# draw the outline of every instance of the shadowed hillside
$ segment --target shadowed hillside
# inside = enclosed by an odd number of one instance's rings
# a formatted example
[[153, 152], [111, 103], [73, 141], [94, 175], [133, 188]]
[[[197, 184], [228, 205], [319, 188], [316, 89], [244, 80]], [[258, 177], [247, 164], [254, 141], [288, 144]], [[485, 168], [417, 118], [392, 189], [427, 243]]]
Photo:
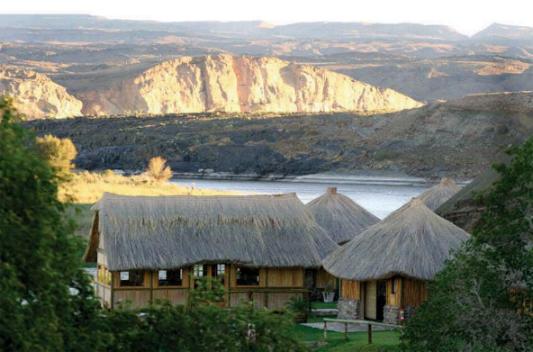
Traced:
[[[503, 151], [508, 145], [522, 142], [533, 130], [533, 93], [516, 93], [487, 96], [475, 96], [447, 103], [435, 103], [417, 109], [384, 115], [364, 116], [347, 114], [282, 116], [247, 119], [236, 117], [214, 118], [208, 115], [179, 115], [149, 118], [126, 117], [93, 119], [81, 118], [62, 121], [36, 121], [27, 125], [41, 134], [51, 133], [63, 137], [70, 137], [77, 146], [79, 154], [76, 164], [80, 167], [90, 169], [116, 168], [133, 170], [142, 168], [153, 155], [163, 155], [175, 172], [196, 172], [200, 169], [211, 169], [220, 172], [267, 174], [306, 174], [327, 171], [388, 171], [420, 176], [433, 176], [444, 175], [468, 178], [475, 176], [492, 163], [495, 155]], [[487, 99], [499, 103], [488, 106], [483, 102]]]

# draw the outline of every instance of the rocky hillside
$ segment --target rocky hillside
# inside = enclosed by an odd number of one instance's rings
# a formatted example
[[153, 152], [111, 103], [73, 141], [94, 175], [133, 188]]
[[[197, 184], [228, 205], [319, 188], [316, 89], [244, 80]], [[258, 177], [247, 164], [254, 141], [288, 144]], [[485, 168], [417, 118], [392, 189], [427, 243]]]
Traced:
[[251, 113], [270, 112], [283, 113], [355, 111], [360, 113], [397, 111], [417, 107], [422, 104], [406, 96], [389, 89], [381, 89], [337, 73], [311, 66], [295, 64], [272, 57], [260, 57], [216, 55], [199, 57], [182, 57], [158, 64], [137, 74], [118, 80], [107, 81], [106, 76], [102, 77], [103, 82], [93, 82], [87, 87], [73, 87], [76, 95], [84, 103], [83, 113], [87, 115], [110, 115], [132, 113], [153, 114], [215, 112], [230, 112]]
[[[236, 118], [216, 118], [212, 116], [186, 115], [141, 119], [132, 117], [92, 119], [83, 118], [60, 121], [38, 121], [28, 124], [40, 134], [52, 133], [61, 137], [71, 137], [79, 151], [76, 163], [80, 168], [95, 169], [143, 169], [151, 157], [159, 155], [166, 157], [175, 172], [196, 172], [201, 169], [212, 169], [217, 172], [268, 174], [307, 174], [321, 172], [353, 172], [384, 171], [428, 177], [450, 176], [469, 178], [476, 176], [493, 162], [495, 156], [504, 151], [509, 145], [519, 143], [533, 132], [533, 93], [514, 93], [488, 96], [474, 96], [446, 103], [435, 103], [419, 108], [390, 114], [366, 116], [347, 114], [324, 114], [320, 115], [268, 118], [248, 120]], [[497, 101], [497, 105], [486, 105], [487, 99]]]
[[30, 119], [37, 119], [46, 117], [61, 118], [77, 116], [81, 115], [82, 102], [69, 94], [65, 88], [55, 83], [46, 75], [27, 70], [3, 66], [0, 66], [0, 95], [7, 95], [14, 98], [14, 103], [18, 110], [26, 115]]

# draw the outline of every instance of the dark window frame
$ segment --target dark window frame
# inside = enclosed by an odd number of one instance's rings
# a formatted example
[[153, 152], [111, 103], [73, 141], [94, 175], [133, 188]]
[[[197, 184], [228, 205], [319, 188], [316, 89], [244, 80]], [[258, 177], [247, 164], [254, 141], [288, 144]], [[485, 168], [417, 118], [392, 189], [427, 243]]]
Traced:
[[[236, 286], [250, 286], [254, 287], [260, 285], [260, 269], [252, 267], [237, 267], [236, 272]], [[255, 276], [255, 281], [254, 279]]]
[[[177, 286], [183, 286], [183, 270], [181, 269], [173, 269], [169, 270], [160, 270], [157, 272], [158, 276], [158, 286], [162, 287]], [[166, 275], [167, 279], [163, 280], [162, 281], [159, 277], [159, 273], [162, 271], [166, 271]]]
[[[126, 271], [120, 271], [119, 274], [120, 287], [144, 287], [144, 271], [138, 270], [128, 270]], [[120, 276], [122, 272], [128, 272], [128, 280], [121, 280]]]
[[223, 285], [225, 282], [226, 264], [221, 264], [219, 263], [212, 266], [212, 277], [218, 279]]

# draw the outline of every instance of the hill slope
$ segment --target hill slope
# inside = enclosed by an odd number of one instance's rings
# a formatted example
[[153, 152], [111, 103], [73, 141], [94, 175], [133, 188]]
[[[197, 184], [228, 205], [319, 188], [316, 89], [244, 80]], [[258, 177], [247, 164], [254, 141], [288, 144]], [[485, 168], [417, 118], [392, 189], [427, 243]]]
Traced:
[[76, 94], [84, 103], [83, 112], [88, 115], [101, 115], [124, 114], [130, 112], [146, 114], [188, 113], [203, 112], [238, 112], [247, 113], [270, 112], [284, 113], [303, 112], [328, 112], [355, 111], [363, 113], [396, 111], [417, 107], [421, 104], [406, 96], [389, 89], [381, 89], [343, 75], [311, 66], [294, 64], [276, 58], [221, 55], [198, 57], [182, 57], [161, 63], [141, 72], [119, 80], [93, 82], [87, 87], [72, 87]]
[[519, 143], [533, 132], [533, 93], [515, 93], [492, 96], [501, 103], [489, 111], [483, 103], [487, 96], [468, 97], [466, 107], [465, 100], [433, 104], [416, 109], [384, 115], [363, 116], [348, 114], [339, 114], [268, 118], [248, 120], [236, 118], [214, 118], [210, 116], [172, 116], [142, 119], [136, 118], [76, 119], [64, 121], [38, 121], [28, 124], [40, 134], [51, 133], [59, 136], [72, 138], [80, 151], [76, 163], [80, 167], [90, 169], [143, 169], [151, 156], [164, 155], [175, 172], [196, 172], [200, 169], [212, 169], [219, 172], [270, 174], [305, 174], [330, 171], [335, 172], [379, 171], [400, 172], [424, 177], [449, 176], [468, 178], [476, 176], [491, 164], [495, 156], [511, 144]]

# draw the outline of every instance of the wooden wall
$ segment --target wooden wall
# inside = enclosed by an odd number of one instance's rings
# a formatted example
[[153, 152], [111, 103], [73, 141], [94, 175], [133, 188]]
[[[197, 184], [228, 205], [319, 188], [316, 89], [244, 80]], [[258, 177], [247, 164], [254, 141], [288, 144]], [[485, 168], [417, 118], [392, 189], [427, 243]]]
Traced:
[[398, 277], [387, 279], [386, 286], [386, 304], [389, 305], [400, 307], [401, 305], [402, 282], [402, 278]]
[[351, 280], [343, 280], [345, 279], [341, 280], [341, 291], [340, 296], [345, 299], [356, 300], [360, 300], [361, 296], [360, 287], [360, 282]]
[[427, 283], [423, 281], [411, 279], [403, 278], [402, 301], [402, 305], [403, 307], [407, 306], [416, 307], [420, 306], [427, 298]]
[[[304, 280], [305, 272], [303, 268], [260, 268], [259, 286], [243, 286], [236, 283], [236, 276], [237, 265], [227, 265], [224, 280], [224, 285], [227, 291], [226, 304], [233, 306], [243, 302], [253, 301], [255, 306], [276, 309], [285, 307], [289, 299], [294, 296], [306, 297], [307, 291], [304, 287]], [[108, 272], [104, 265], [99, 265], [96, 286], [96, 292], [105, 306], [114, 307], [127, 302], [133, 307], [142, 307], [152, 301], [161, 300], [167, 300], [174, 304], [186, 304], [188, 297], [189, 291], [194, 285], [191, 268], [183, 268], [182, 285], [178, 286], [159, 286], [158, 271], [143, 271], [143, 286], [120, 286], [120, 272]], [[209, 267], [206, 275], [211, 276], [211, 267]]]
[[[417, 307], [421, 305], [427, 298], [427, 283], [423, 281], [410, 279], [400, 277], [396, 277], [387, 280], [386, 287], [386, 293], [387, 305], [402, 307], [406, 306]], [[349, 299], [361, 300], [361, 285], [365, 283], [349, 280], [341, 280], [341, 291], [340, 295], [342, 298]], [[393, 283], [394, 281], [396, 286], [393, 293]]]
[[304, 287], [304, 270], [301, 268], [293, 268], [281, 269], [269, 268], [265, 270], [267, 277], [265, 281], [267, 287]]

